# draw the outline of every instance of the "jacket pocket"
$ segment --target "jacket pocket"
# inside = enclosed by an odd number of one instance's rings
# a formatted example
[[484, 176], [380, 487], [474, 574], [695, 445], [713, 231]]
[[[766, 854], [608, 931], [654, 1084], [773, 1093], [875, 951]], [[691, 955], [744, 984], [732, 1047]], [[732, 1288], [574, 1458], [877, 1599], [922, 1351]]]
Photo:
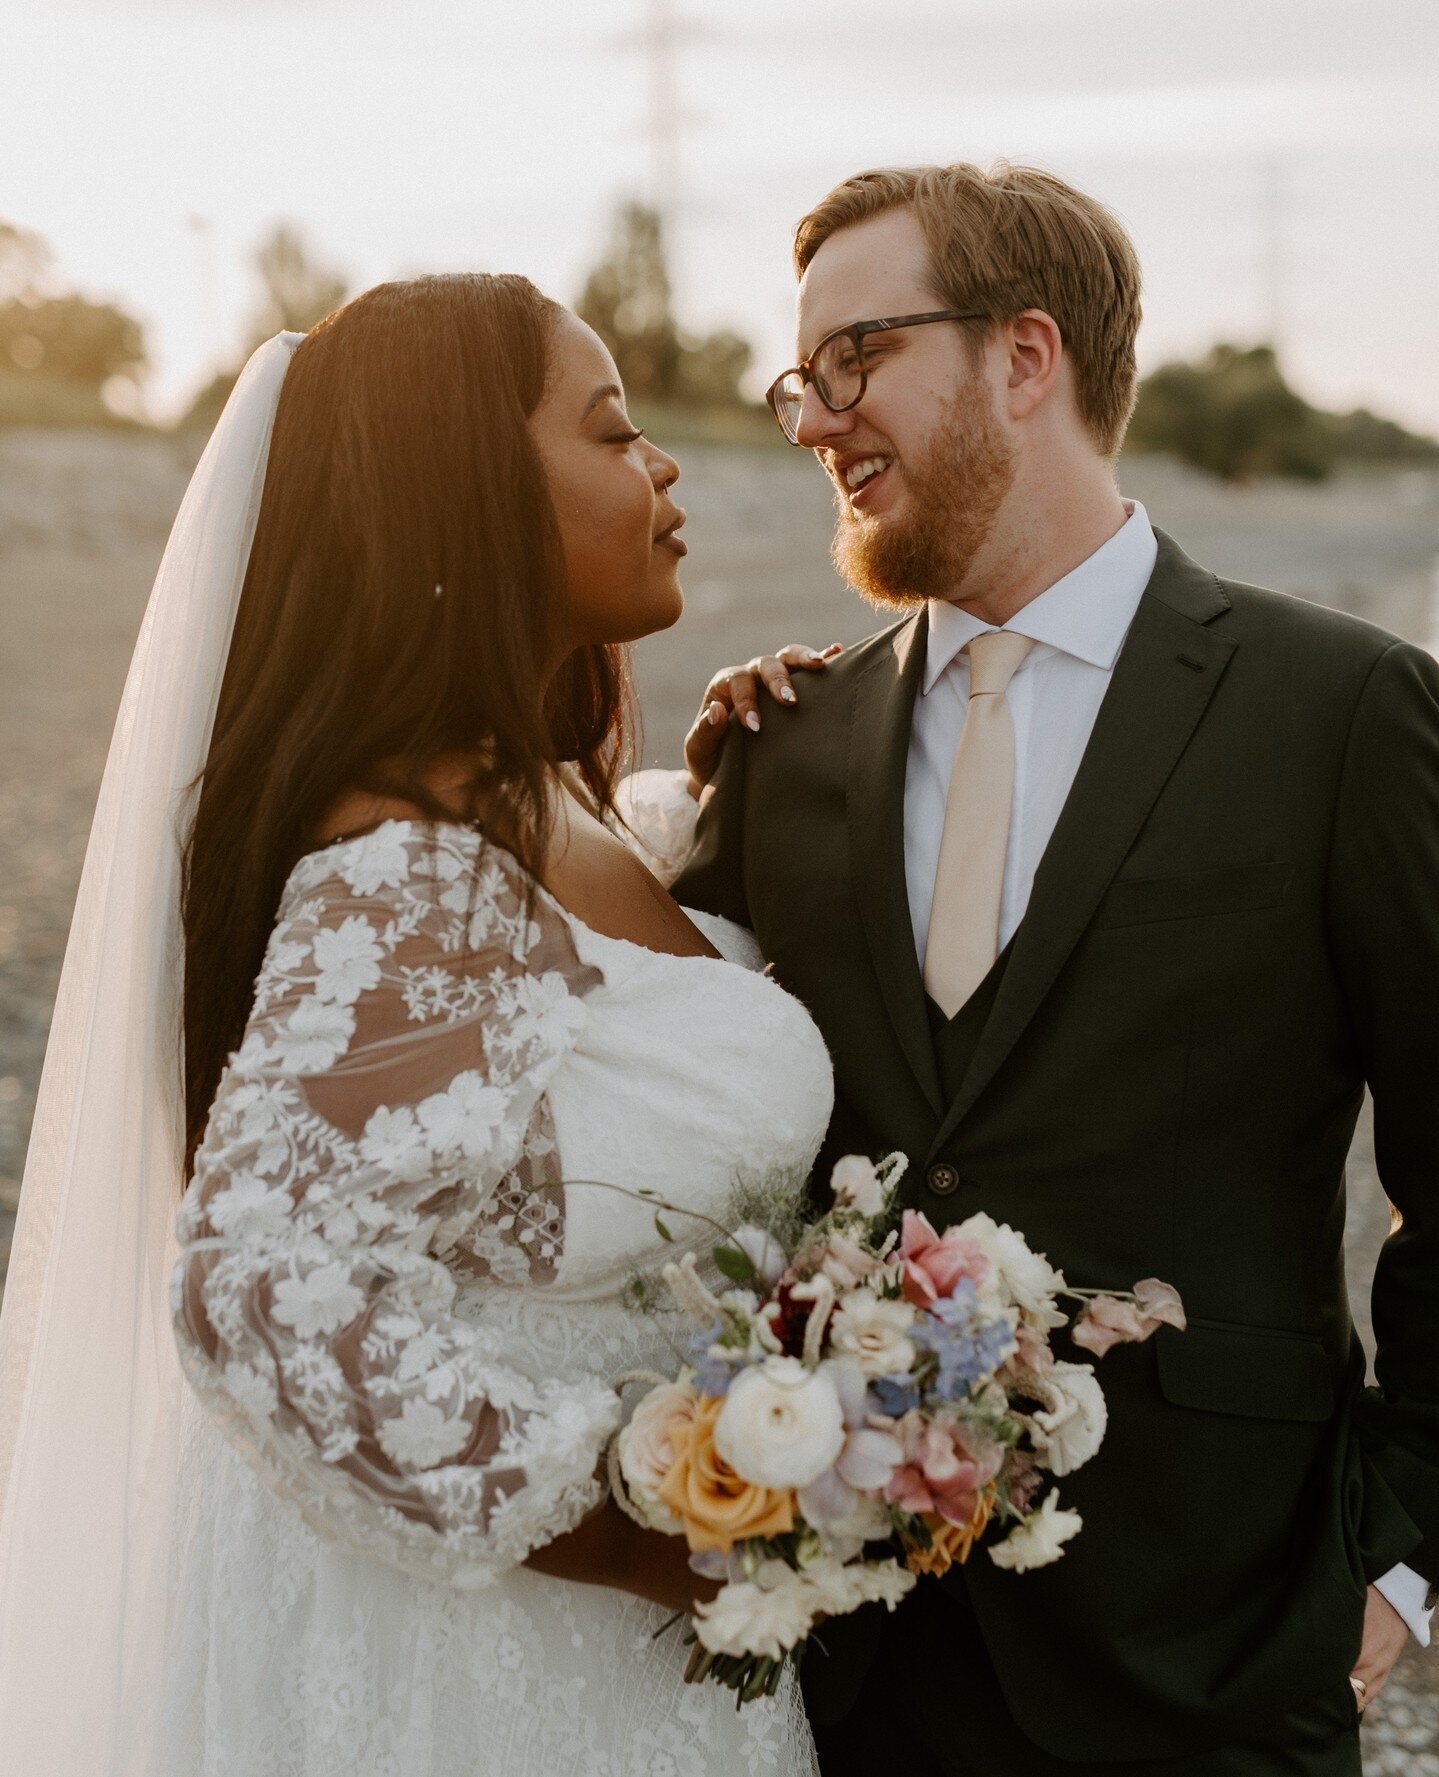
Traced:
[[1287, 1331], [1191, 1319], [1185, 1333], [1163, 1328], [1154, 1338], [1160, 1391], [1170, 1403], [1203, 1411], [1253, 1418], [1318, 1423], [1327, 1421], [1335, 1411], [1334, 1382], [1327, 1350], [1317, 1338]]
[[1100, 904], [1098, 923], [1107, 928], [1242, 912], [1278, 905], [1283, 901], [1293, 871], [1288, 863], [1268, 861], [1167, 876], [1115, 881]]

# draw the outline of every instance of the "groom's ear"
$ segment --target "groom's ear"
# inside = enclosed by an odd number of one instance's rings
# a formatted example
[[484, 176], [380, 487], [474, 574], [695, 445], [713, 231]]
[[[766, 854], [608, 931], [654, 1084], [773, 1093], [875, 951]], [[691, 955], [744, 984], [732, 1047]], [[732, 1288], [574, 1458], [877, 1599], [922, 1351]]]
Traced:
[[1028, 308], [1004, 324], [999, 333], [999, 343], [1008, 355], [1004, 365], [1006, 402], [1010, 419], [1022, 422], [1054, 398], [1061, 383], [1069, 382], [1069, 369], [1059, 325], [1046, 311]]

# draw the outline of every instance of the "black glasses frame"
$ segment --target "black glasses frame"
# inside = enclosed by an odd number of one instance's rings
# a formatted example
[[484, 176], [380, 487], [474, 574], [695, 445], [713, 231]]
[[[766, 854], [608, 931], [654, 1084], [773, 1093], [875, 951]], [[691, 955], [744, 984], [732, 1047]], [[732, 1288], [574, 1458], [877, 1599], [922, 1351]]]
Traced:
[[[822, 339], [808, 358], [780, 373], [767, 390], [765, 398], [787, 440], [794, 445], [798, 445], [798, 437], [792, 436], [781, 415], [778, 403], [778, 393], [781, 383], [797, 373], [805, 386], [813, 386], [823, 404], [831, 413], [849, 412], [863, 400], [867, 387], [867, 373], [861, 341], [870, 334], [944, 321], [987, 320], [988, 316], [979, 312], [954, 309], [943, 309], [923, 313], [866, 320], [836, 329]], [[828, 398], [812, 371], [814, 362], [831, 342], [842, 337], [851, 339], [859, 365], [859, 389], [853, 399], [838, 405]]]

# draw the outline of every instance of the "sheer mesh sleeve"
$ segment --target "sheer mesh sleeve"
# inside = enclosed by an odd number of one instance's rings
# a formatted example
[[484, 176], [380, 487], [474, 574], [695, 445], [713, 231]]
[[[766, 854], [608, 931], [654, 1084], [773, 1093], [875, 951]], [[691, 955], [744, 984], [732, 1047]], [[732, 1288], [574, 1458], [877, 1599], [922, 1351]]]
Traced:
[[624, 824], [615, 831], [667, 888], [677, 879], [693, 847], [699, 804], [688, 794], [688, 774], [684, 771], [649, 769], [630, 774], [617, 785], [616, 804]]
[[303, 858], [289, 880], [261, 971], [249, 1027], [221, 1082], [177, 1224], [183, 1255], [172, 1284], [176, 1331], [187, 1375], [229, 1436], [321, 1536], [423, 1577], [476, 1587], [576, 1523], [601, 1497], [596, 1460], [619, 1415], [614, 1393], [600, 1384], [529, 1377], [496, 1335], [454, 1313], [458, 1278], [478, 1274], [531, 1288], [551, 1277], [563, 1243], [563, 1189], [544, 1182], [554, 1149], [543, 1093], [586, 1022], [585, 998], [602, 978], [578, 959], [568, 924], [547, 901], [526, 902], [527, 879], [512, 858], [466, 829], [389, 823], [372, 834]]

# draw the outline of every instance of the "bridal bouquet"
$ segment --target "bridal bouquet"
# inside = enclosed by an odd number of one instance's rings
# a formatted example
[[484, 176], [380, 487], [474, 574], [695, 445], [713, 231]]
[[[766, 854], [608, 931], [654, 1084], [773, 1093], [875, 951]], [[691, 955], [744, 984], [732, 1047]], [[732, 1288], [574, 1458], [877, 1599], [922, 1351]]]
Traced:
[[834, 1209], [815, 1221], [767, 1226], [752, 1216], [715, 1248], [709, 1282], [692, 1252], [661, 1274], [677, 1305], [700, 1329], [676, 1378], [638, 1377], [652, 1385], [611, 1447], [610, 1480], [619, 1505], [648, 1528], [687, 1538], [695, 1571], [724, 1582], [717, 1596], [694, 1612], [689, 1679], [712, 1679], [736, 1689], [740, 1703], [772, 1691], [816, 1623], [878, 1600], [892, 1610], [923, 1574], [942, 1574], [988, 1533], [987, 1553], [1000, 1566], [1020, 1572], [1055, 1561], [1082, 1524], [1047, 1481], [1078, 1469], [1101, 1445], [1107, 1410], [1092, 1365], [1060, 1361], [1050, 1348], [1051, 1332], [1071, 1322], [1058, 1300], [1079, 1301], [1070, 1337], [1098, 1357], [1115, 1342], [1146, 1338], [1162, 1323], [1184, 1328], [1183, 1306], [1172, 1287], [1149, 1279], [1125, 1294], [1076, 1289], [1016, 1231], [980, 1212], [940, 1234], [913, 1208], [894, 1222], [895, 1189], [907, 1162], [894, 1154], [877, 1166], [857, 1156], [841, 1160], [833, 1173]]

